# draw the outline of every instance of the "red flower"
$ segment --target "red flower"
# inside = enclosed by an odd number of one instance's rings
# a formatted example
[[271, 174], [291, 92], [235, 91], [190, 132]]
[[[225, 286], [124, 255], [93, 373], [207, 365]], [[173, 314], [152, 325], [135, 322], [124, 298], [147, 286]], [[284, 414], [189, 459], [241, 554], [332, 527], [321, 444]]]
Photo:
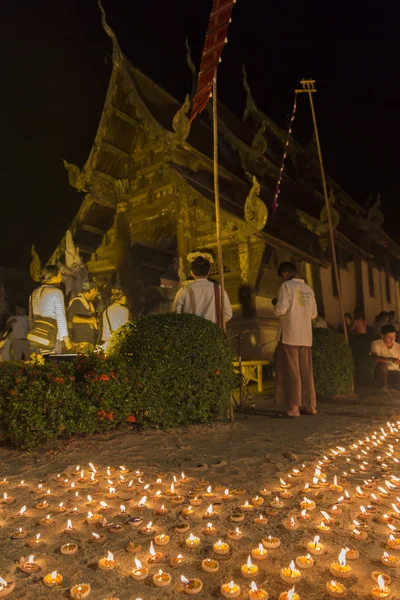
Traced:
[[117, 379], [117, 375], [113, 372], [110, 372], [109, 374], [110, 376], [113, 380]]
[[135, 423], [136, 421], [136, 417], [133, 415], [131, 415], [127, 417], [126, 420], [129, 423]]
[[57, 383], [64, 383], [64, 378], [60, 377], [54, 377], [54, 382]]
[[105, 381], [109, 381], [110, 378], [109, 377], [107, 374], [101, 374], [99, 378], [100, 381], [103, 382]]
[[103, 410], [99, 410], [101, 411], [98, 411], [97, 415], [100, 420], [102, 420], [106, 417], [107, 413]]
[[113, 416], [114, 412], [112, 410], [110, 413], [106, 414], [106, 417], [111, 421], [113, 421]]
[[216, 375], [220, 375], [220, 370], [218, 369], [216, 369], [215, 373]]

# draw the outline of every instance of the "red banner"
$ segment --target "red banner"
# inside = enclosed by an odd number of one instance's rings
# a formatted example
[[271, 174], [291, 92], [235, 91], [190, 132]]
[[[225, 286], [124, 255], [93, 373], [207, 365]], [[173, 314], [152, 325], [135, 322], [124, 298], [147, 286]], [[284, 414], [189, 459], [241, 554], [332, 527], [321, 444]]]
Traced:
[[233, 6], [236, 0], [213, 0], [213, 8], [210, 17], [199, 73], [196, 93], [194, 97], [190, 122], [192, 122], [198, 114], [202, 112], [206, 106], [211, 95], [213, 82], [226, 40], [228, 29], [230, 23]]

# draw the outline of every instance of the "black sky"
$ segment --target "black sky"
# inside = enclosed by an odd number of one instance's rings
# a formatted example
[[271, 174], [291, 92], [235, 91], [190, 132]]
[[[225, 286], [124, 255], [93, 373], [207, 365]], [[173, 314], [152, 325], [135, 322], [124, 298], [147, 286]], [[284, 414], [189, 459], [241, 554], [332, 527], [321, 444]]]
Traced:
[[[265, 112], [283, 126], [291, 109], [294, 89], [303, 76], [317, 79], [318, 94], [315, 98], [326, 169], [360, 203], [372, 191], [381, 191], [386, 215], [386, 228], [393, 236], [397, 235], [399, 177], [398, 172], [398, 149], [400, 133], [398, 19], [393, 2], [348, 2], [238, 0], [219, 72], [219, 95], [221, 100], [241, 116], [245, 99], [241, 81], [241, 63], [245, 62], [254, 97]], [[1, 205], [0, 266], [29, 267], [30, 245], [35, 243], [44, 261], [51, 254], [79, 207], [81, 196], [69, 186], [62, 162], [63, 158], [82, 167], [88, 155], [97, 129], [111, 70], [111, 42], [102, 29], [96, 0], [16, 0], [2, 3], [0, 51], [2, 85], [0, 95], [1, 117], [0, 198]], [[185, 61], [185, 37], [189, 39], [195, 63], [199, 63], [212, 0], [103, 0], [109, 22], [117, 35], [122, 49], [132, 62], [182, 101], [186, 92], [190, 91], [191, 77]], [[300, 103], [293, 134], [304, 144], [311, 136], [312, 130], [305, 96]]]

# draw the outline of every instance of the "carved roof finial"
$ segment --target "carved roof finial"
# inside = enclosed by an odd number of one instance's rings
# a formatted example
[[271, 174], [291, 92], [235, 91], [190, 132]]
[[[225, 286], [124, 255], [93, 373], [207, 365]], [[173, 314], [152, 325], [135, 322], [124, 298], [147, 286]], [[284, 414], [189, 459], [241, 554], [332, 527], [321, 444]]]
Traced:
[[104, 29], [107, 34], [111, 38], [113, 46], [113, 55], [112, 53], [113, 64], [117, 66], [121, 66], [122, 60], [122, 55], [117, 39], [116, 35], [107, 22], [106, 18], [106, 14], [104, 9], [102, 5], [102, 1], [98, 0], [98, 5], [101, 12], [101, 17], [102, 25]]
[[268, 218], [268, 210], [264, 202], [259, 198], [260, 188], [260, 183], [254, 175], [252, 179], [253, 184], [245, 203], [244, 214], [246, 222], [253, 228], [258, 231], [263, 230]]
[[65, 168], [68, 172], [69, 184], [73, 187], [80, 191], [84, 191], [85, 187], [82, 181], [81, 172], [79, 167], [63, 159], [63, 163]]
[[187, 115], [189, 111], [190, 107], [190, 99], [188, 93], [182, 106], [178, 110], [174, 116], [172, 126], [177, 138], [181, 142], [186, 140], [190, 132], [190, 123], [189, 119]]
[[259, 110], [256, 104], [253, 99], [250, 87], [248, 83], [246, 69], [244, 63], [242, 64], [243, 80], [243, 86], [246, 92], [246, 106], [243, 117], [243, 121], [246, 122], [248, 118], [252, 117], [257, 123], [260, 119], [260, 115]]
[[[374, 227], [379, 228], [383, 224], [384, 220], [384, 214], [380, 207], [382, 206], [381, 195], [377, 193], [374, 201], [370, 207], [367, 214], [367, 219]], [[373, 194], [372, 196], [371, 200], [373, 198]]]

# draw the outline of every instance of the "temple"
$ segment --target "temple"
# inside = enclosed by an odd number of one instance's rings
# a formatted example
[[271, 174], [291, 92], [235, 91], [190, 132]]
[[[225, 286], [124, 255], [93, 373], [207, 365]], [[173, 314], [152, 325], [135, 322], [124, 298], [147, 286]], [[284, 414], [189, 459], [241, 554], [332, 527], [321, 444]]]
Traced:
[[[108, 25], [103, 12], [103, 25], [113, 44], [113, 66], [102, 115], [90, 155], [82, 169], [65, 162], [71, 185], [84, 195], [81, 207], [69, 228], [92, 276], [106, 284], [118, 280], [129, 296], [133, 313], [169, 311], [179, 281], [189, 276], [186, 256], [191, 250], [208, 248], [216, 252], [215, 217], [213, 182], [213, 142], [211, 112], [206, 111], [189, 126], [189, 97], [181, 104], [148, 77], [133, 66], [121, 50], [115, 35]], [[313, 141], [304, 149], [291, 137], [277, 212], [273, 215], [272, 204], [287, 134], [258, 108], [243, 72], [247, 101], [242, 120], [220, 102], [218, 107], [220, 187], [225, 284], [234, 308], [234, 318], [229, 328], [234, 332], [250, 328], [258, 342], [245, 350], [248, 358], [267, 357], [272, 354], [276, 327], [271, 301], [278, 288], [277, 267], [282, 260], [292, 260], [315, 291], [320, 314], [336, 327], [341, 318], [329, 247], [329, 232], [316, 150]], [[384, 231], [379, 197], [371, 197], [368, 207], [358, 204], [327, 176], [345, 310], [352, 313], [355, 306], [363, 308], [370, 323], [380, 310], [399, 310], [399, 301], [400, 248]], [[65, 243], [63, 239], [51, 258], [54, 263], [62, 257]], [[216, 268], [212, 274], [217, 279], [219, 274]]]

